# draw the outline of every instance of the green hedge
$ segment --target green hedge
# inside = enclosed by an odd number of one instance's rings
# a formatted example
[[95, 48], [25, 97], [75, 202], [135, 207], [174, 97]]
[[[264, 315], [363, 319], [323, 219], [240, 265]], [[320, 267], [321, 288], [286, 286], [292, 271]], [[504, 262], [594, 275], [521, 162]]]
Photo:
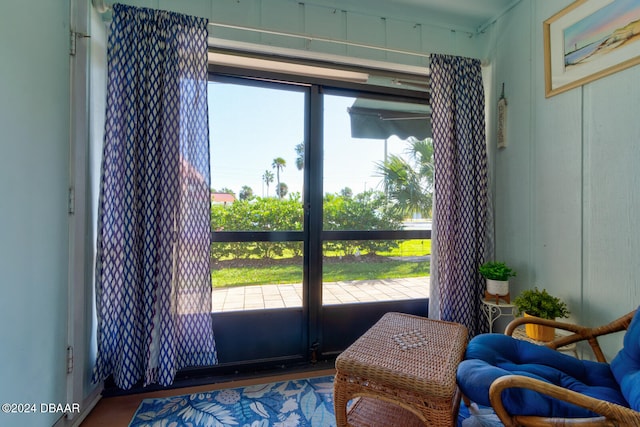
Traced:
[[[304, 214], [299, 195], [295, 194], [287, 200], [272, 198], [254, 198], [250, 200], [240, 200], [226, 206], [214, 205], [211, 209], [211, 230], [224, 231], [302, 231]], [[323, 202], [324, 221], [323, 230], [402, 230], [402, 216], [386, 208], [387, 203], [383, 193], [370, 190], [351, 197], [335, 194], [326, 195]], [[302, 255], [302, 245], [298, 242], [257, 242], [248, 244], [244, 243], [213, 243], [211, 249], [212, 260], [262, 258], [278, 258]], [[359, 251], [363, 254], [390, 250], [398, 246], [398, 241], [336, 241], [324, 243], [324, 250], [340, 255], [352, 255]]]

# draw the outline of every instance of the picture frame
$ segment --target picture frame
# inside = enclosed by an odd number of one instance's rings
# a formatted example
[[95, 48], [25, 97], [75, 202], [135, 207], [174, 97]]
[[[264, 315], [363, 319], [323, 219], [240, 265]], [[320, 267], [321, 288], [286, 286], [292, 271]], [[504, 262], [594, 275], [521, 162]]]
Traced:
[[547, 98], [622, 70], [640, 63], [640, 2], [636, 0], [577, 0], [545, 21], [543, 25], [545, 76], [545, 94]]

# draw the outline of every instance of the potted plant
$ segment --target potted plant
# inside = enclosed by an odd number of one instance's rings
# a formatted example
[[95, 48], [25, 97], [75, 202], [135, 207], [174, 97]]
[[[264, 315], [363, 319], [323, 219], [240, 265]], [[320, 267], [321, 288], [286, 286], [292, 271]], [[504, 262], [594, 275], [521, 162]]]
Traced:
[[516, 277], [516, 272], [505, 264], [504, 262], [491, 261], [483, 264], [479, 267], [479, 272], [486, 280], [487, 293], [498, 297], [501, 296], [505, 296], [509, 294], [509, 277]]
[[[570, 313], [565, 302], [557, 297], [551, 295], [544, 289], [540, 290], [536, 287], [533, 289], [529, 289], [522, 292], [514, 301], [517, 311], [517, 315], [532, 316], [541, 318], [554, 320], [558, 318], [564, 318], [568, 317]], [[527, 335], [534, 340], [543, 341], [552, 341], [555, 337], [555, 328], [534, 324], [526, 324], [525, 326]]]

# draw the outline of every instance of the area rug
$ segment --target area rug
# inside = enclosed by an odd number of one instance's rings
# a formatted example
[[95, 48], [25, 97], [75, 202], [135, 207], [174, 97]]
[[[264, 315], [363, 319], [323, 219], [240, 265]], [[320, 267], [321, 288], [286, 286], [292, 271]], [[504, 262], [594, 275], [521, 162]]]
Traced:
[[129, 425], [133, 427], [165, 427], [180, 426], [197, 427], [202, 426], [231, 427], [285, 427], [294, 426], [325, 427], [335, 426], [335, 418], [333, 408], [333, 376], [294, 380], [171, 397], [154, 399], [144, 399]]

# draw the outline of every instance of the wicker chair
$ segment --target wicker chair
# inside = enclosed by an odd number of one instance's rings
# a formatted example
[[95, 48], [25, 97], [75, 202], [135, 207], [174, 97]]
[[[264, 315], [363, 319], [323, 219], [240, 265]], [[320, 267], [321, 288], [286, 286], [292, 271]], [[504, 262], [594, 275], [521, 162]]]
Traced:
[[[550, 320], [531, 318], [517, 318], [508, 325], [504, 335], [496, 334], [479, 335], [470, 341], [465, 358], [458, 368], [457, 380], [467, 405], [470, 399], [481, 405], [492, 406], [497, 415], [505, 426], [640, 426], [640, 327], [640, 316], [634, 311], [604, 326], [591, 328]], [[573, 333], [541, 346], [512, 338], [513, 330], [527, 322], [556, 327]], [[626, 330], [624, 347], [609, 365], [598, 342], [598, 336]], [[597, 361], [580, 360], [553, 350], [579, 341], [588, 341]]]

